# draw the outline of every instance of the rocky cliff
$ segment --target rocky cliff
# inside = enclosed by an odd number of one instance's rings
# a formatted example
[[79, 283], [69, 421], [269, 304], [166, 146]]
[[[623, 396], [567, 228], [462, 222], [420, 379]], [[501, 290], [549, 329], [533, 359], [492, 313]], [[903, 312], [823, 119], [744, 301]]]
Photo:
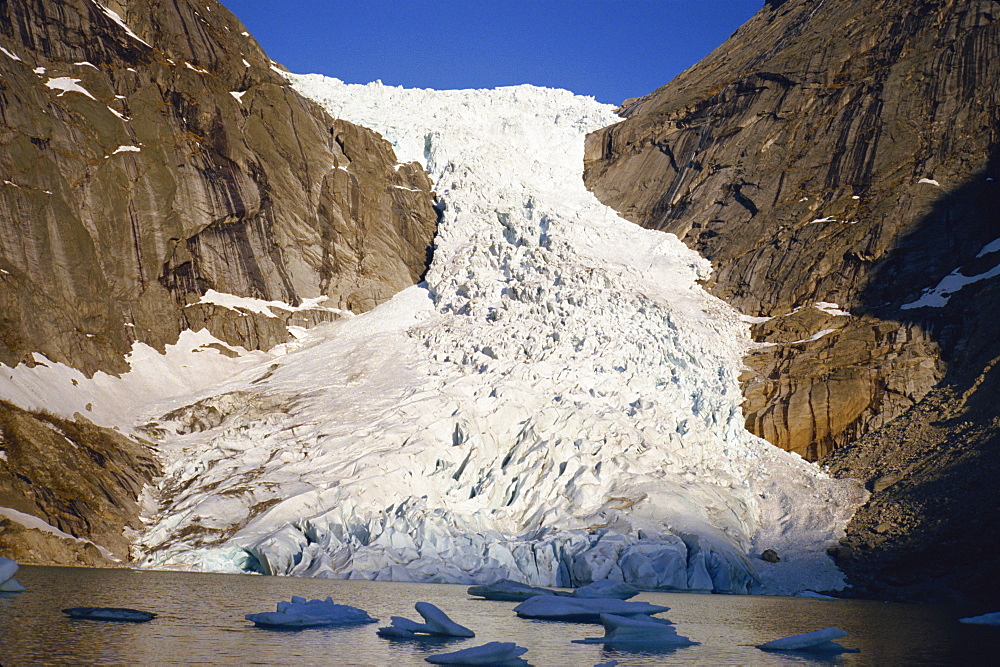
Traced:
[[[137, 341], [161, 350], [185, 330], [206, 328], [227, 343], [263, 350], [288, 339], [289, 324], [308, 325], [371, 308], [422, 277], [437, 221], [430, 181], [418, 164], [398, 164], [389, 144], [372, 131], [335, 119], [295, 92], [238, 20], [217, 2], [138, 0], [103, 4], [90, 0], [0, 2], [0, 364], [59, 362], [90, 373], [127, 371], [126, 354]], [[38, 416], [17, 415], [11, 406], [4, 411], [3, 443], [29, 441], [60, 447], [50, 433], [67, 431]], [[17, 466], [24, 462], [2, 444], [0, 494], [38, 493], [47, 482]], [[36, 502], [20, 509], [72, 534], [120, 548], [73, 523], [85, 514]], [[257, 311], [226, 307], [215, 292], [284, 303]], [[95, 475], [106, 469], [105, 457], [90, 457]], [[87, 503], [98, 495], [78, 488], [77, 503]], [[135, 484], [130, 481], [117, 489], [134, 499]], [[125, 519], [131, 514], [127, 504], [117, 503]]]
[[[775, 444], [814, 459], [863, 438], [863, 442], [837, 454], [840, 472], [864, 477], [876, 490], [871, 507], [889, 499], [895, 485], [875, 483], [878, 479], [900, 481], [920, 467], [923, 473], [906, 493], [931, 493], [930, 478], [954, 474], [956, 453], [933, 455], [954, 445], [985, 454], [973, 458], [995, 470], [996, 409], [981, 407], [1000, 350], [994, 333], [1000, 234], [1000, 125], [1000, 2], [979, 0], [771, 0], [721, 47], [663, 88], [620, 108], [625, 120], [588, 137], [586, 183], [604, 201], [643, 226], [673, 232], [714, 263], [710, 289], [755, 318], [754, 335], [761, 345], [750, 355], [744, 384], [747, 427]], [[883, 553], [901, 553], [891, 539], [931, 520], [911, 506], [912, 519], [878, 535]], [[913, 425], [936, 426], [935, 445], [915, 445], [899, 431], [901, 414]], [[961, 417], [977, 401], [977, 439], [949, 437], [970, 420]], [[994, 503], [993, 490], [964, 488], [963, 503]], [[948, 420], [937, 416], [942, 391], [949, 395]], [[939, 506], [926, 509], [941, 521], [948, 514]], [[873, 547], [873, 540], [858, 538], [855, 546]]]

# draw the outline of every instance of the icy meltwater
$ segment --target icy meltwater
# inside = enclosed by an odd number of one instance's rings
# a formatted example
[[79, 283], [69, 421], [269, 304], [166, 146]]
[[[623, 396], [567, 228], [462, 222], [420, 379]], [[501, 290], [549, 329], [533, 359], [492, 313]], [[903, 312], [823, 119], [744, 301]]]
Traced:
[[[144, 571], [24, 567], [17, 574], [29, 589], [21, 594], [0, 594], [0, 663], [7, 665], [36, 664], [230, 664], [427, 665], [423, 658], [493, 641], [513, 641], [529, 650], [524, 657], [535, 666], [592, 665], [617, 660], [620, 665], [706, 664], [809, 665], [809, 659], [761, 652], [754, 645], [791, 634], [835, 626], [850, 633], [840, 643], [862, 651], [814, 664], [864, 665], [915, 664], [992, 664], [1000, 641], [1000, 628], [964, 625], [956, 620], [979, 610], [938, 606], [903, 605], [857, 601], [827, 601], [781, 597], [674, 594], [642, 594], [636, 599], [671, 607], [663, 616], [675, 622], [678, 633], [701, 644], [665, 653], [611, 651], [600, 645], [574, 644], [571, 640], [604, 635], [601, 626], [518, 619], [512, 610], [516, 603], [482, 601], [466, 595], [466, 586]], [[361, 608], [382, 621], [377, 624], [296, 631], [271, 631], [254, 627], [243, 615], [273, 609], [277, 601], [295, 596], [325, 599]], [[476, 632], [476, 638], [441, 641], [390, 641], [376, 636], [378, 626], [387, 625], [391, 615], [415, 618], [414, 603], [431, 601], [456, 621]], [[59, 610], [75, 606], [131, 607], [157, 612], [155, 620], [142, 624], [120, 624], [69, 619]]]

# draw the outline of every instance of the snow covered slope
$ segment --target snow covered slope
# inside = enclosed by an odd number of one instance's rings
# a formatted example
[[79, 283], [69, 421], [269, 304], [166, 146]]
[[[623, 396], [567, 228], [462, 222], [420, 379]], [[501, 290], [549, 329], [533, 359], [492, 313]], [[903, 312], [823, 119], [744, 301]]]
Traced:
[[[168, 475], [148, 500], [149, 525], [138, 541], [144, 565], [311, 576], [466, 582], [508, 577], [534, 584], [572, 586], [611, 576], [643, 587], [691, 590], [788, 592], [843, 584], [824, 548], [839, 537], [863, 492], [849, 482], [832, 480], [798, 457], [778, 450], [744, 431], [737, 377], [749, 339], [739, 314], [697, 286], [711, 267], [672, 235], [640, 229], [597, 202], [581, 183], [584, 134], [616, 120], [609, 106], [563, 91], [524, 86], [480, 91], [405, 90], [376, 83], [358, 87], [315, 75], [290, 77], [299, 91], [323, 104], [332, 114], [375, 129], [392, 142], [401, 161], [421, 160], [432, 176], [444, 208], [433, 262], [424, 285], [412, 287], [371, 312], [303, 333], [299, 347], [242, 373], [201, 397], [151, 411], [147, 433], [156, 438]], [[766, 564], [754, 557], [767, 547], [779, 551], [781, 564]]]

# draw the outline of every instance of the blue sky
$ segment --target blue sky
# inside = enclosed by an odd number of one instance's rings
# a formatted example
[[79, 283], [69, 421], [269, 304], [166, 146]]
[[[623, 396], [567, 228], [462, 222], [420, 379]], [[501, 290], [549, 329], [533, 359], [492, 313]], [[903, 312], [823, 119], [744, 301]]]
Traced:
[[653, 91], [711, 51], [763, 5], [763, 0], [509, 0], [503, 3], [468, 0], [306, 0], [279, 3], [261, 0], [222, 0], [262, 45], [270, 57], [296, 73], [319, 72], [355, 84], [380, 79], [386, 84], [443, 89], [482, 88], [525, 83], [568, 89], [612, 104]]

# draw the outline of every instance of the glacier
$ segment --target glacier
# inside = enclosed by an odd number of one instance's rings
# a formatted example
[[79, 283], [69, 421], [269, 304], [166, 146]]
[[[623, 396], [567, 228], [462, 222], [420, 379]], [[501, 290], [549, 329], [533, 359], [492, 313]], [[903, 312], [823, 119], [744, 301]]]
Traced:
[[[480, 583], [506, 578], [534, 585], [575, 587], [606, 578], [649, 589], [738, 593], [840, 589], [845, 581], [824, 550], [836, 542], [865, 492], [853, 481], [833, 479], [798, 456], [778, 450], [745, 430], [738, 378], [750, 339], [742, 315], [701, 288], [712, 266], [670, 234], [641, 229], [598, 202], [581, 182], [585, 134], [618, 120], [610, 106], [567, 92], [524, 85], [490, 90], [440, 91], [345, 83], [321, 76], [284, 74], [301, 93], [323, 105], [333, 116], [373, 128], [391, 141], [400, 162], [420, 161], [432, 177], [440, 202], [440, 225], [426, 281], [367, 313], [320, 325], [278, 350], [245, 358], [211, 385], [159, 398], [128, 424], [156, 444], [165, 476], [143, 494], [145, 528], [133, 536], [142, 567], [401, 581]], [[781, 563], [765, 563], [757, 556], [769, 547], [781, 555]]]

